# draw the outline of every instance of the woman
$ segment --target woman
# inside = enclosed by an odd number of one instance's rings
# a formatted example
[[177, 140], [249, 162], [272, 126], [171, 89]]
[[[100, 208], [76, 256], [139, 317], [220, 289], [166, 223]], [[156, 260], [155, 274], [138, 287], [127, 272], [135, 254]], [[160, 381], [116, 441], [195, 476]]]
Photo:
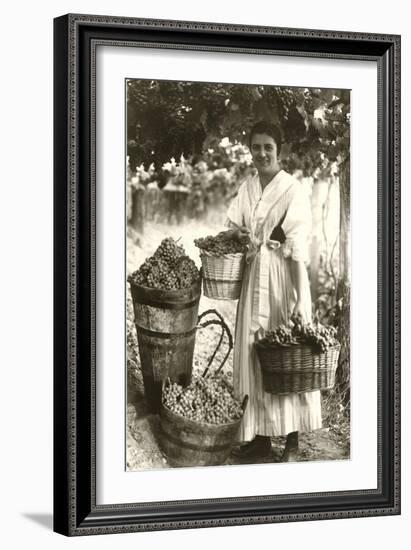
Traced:
[[270, 437], [288, 435], [282, 461], [293, 461], [297, 459], [298, 431], [310, 431], [321, 427], [321, 399], [319, 391], [297, 394], [277, 395], [264, 392], [259, 362], [253, 344], [267, 330], [271, 330], [283, 323], [287, 323], [292, 314], [300, 314], [305, 322], [311, 321], [311, 298], [305, 262], [308, 258], [307, 242], [311, 224], [311, 209], [309, 199], [300, 183], [280, 168], [278, 158], [281, 145], [281, 135], [278, 127], [263, 121], [255, 124], [250, 133], [250, 149], [258, 174], [249, 178], [240, 186], [237, 197], [233, 200], [228, 210], [229, 230], [225, 234], [249, 245], [249, 249], [237, 314], [234, 354], [234, 386], [238, 396], [249, 395], [249, 401], [241, 426], [240, 441], [246, 442], [233, 452], [245, 458], [269, 455], [271, 448]]

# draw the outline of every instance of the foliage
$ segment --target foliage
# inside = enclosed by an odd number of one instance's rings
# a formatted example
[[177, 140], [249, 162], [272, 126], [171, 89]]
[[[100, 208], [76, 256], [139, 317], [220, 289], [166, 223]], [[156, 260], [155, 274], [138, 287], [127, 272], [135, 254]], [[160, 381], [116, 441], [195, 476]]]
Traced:
[[[147, 207], [142, 210], [147, 219], [173, 219], [173, 214], [180, 213], [182, 218], [186, 217], [201, 218], [211, 210], [217, 210], [225, 207], [237, 192], [238, 187], [245, 176], [254, 170], [251, 161], [251, 156], [247, 148], [240, 144], [234, 144], [224, 137], [214, 148], [210, 148], [200, 157], [187, 159], [182, 155], [178, 162], [172, 157], [157, 170], [152, 162], [146, 170], [144, 164], [137, 166], [133, 176], [131, 169], [127, 180], [128, 192], [131, 202], [135, 190], [148, 191], [137, 199], [143, 201], [147, 200]], [[176, 220], [181, 222], [180, 215], [175, 215]], [[132, 216], [130, 208], [129, 218]]]
[[350, 96], [348, 90], [339, 90], [230, 84], [147, 80], [128, 80], [127, 85], [128, 123], [128, 153], [132, 170], [142, 163], [148, 166], [153, 162], [157, 169], [171, 158], [194, 157], [192, 163], [196, 164], [200, 157], [209, 150], [217, 150], [223, 138], [227, 137], [233, 145], [246, 143], [249, 130], [254, 122], [264, 118], [272, 121], [281, 127], [284, 139], [284, 157], [289, 164], [303, 171], [304, 175], [312, 175], [317, 170], [326, 171], [336, 162], [340, 163], [349, 151]]

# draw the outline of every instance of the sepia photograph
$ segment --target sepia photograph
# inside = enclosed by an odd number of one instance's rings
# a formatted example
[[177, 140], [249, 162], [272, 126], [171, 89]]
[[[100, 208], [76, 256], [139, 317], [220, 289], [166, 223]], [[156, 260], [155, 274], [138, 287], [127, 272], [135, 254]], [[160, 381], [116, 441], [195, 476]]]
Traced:
[[126, 108], [126, 228], [126, 321], [127, 409], [125, 413], [127, 471], [250, 464], [350, 460], [350, 270], [350, 89], [339, 89], [140, 79], [127, 78], [125, 82]]

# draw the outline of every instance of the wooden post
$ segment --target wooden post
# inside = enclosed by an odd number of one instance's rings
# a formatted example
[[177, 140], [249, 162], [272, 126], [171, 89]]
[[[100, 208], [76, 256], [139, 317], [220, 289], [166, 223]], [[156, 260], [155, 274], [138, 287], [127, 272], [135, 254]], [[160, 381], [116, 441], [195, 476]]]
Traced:
[[349, 253], [350, 247], [350, 160], [348, 157], [340, 166], [340, 243], [339, 258], [340, 270], [338, 287], [337, 292], [337, 301], [341, 304], [341, 308], [339, 320], [339, 338], [341, 345], [341, 349], [339, 359], [339, 365], [336, 374], [336, 383], [339, 388], [344, 391], [347, 402], [349, 398], [350, 361], [350, 257]]
[[134, 189], [132, 193], [132, 205], [131, 222], [131, 226], [137, 231], [142, 234], [144, 230], [145, 202], [144, 201], [145, 188], [141, 184], [137, 184]]
[[312, 234], [310, 254], [310, 282], [312, 302], [315, 303], [318, 298], [318, 275], [320, 262], [322, 239], [322, 211], [328, 183], [327, 181], [314, 180], [312, 188], [312, 197], [311, 201], [312, 209]]

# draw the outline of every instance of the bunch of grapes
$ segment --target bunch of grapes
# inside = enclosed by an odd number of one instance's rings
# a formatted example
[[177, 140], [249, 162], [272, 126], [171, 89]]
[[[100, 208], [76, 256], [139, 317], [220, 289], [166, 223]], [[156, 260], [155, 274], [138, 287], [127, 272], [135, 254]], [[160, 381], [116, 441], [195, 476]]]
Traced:
[[167, 290], [174, 290], [187, 288], [200, 278], [200, 274], [194, 262], [185, 253], [184, 248], [171, 238], [167, 238], [162, 241], [160, 245], [152, 256], [145, 260], [138, 270], [131, 274], [128, 278], [129, 282], [152, 288]]
[[287, 346], [300, 343], [294, 336], [292, 328], [283, 324], [282, 324], [272, 331], [266, 332], [265, 337], [263, 341], [273, 345], [283, 346]]
[[171, 237], [163, 239], [160, 245], [154, 253], [152, 258], [164, 260], [167, 264], [172, 265], [177, 262], [178, 259], [185, 256], [185, 252], [183, 246], [181, 245]]
[[300, 339], [301, 337], [302, 341], [323, 352], [332, 347], [336, 345], [338, 342], [336, 338], [337, 330], [334, 326], [326, 326], [319, 323], [314, 324], [316, 325], [308, 324], [302, 326]]
[[289, 326], [281, 325], [274, 330], [266, 333], [262, 341], [268, 343], [280, 346], [287, 346], [295, 344], [306, 344], [323, 352], [337, 344], [338, 340], [336, 339], [337, 329], [332, 326], [327, 326], [323, 325], [318, 322], [314, 324], [304, 324], [300, 317], [292, 317]]
[[228, 239], [224, 237], [224, 232], [214, 236], [210, 235], [204, 238], [195, 239], [194, 242], [195, 245], [202, 250], [206, 251], [213, 254], [217, 256], [221, 256], [225, 254], [234, 253], [245, 253], [245, 246], [237, 241], [233, 239]]
[[212, 424], [219, 424], [231, 422], [240, 419], [243, 413], [241, 402], [234, 397], [233, 392], [233, 388], [229, 379], [224, 373], [207, 377], [194, 376], [190, 385], [185, 388], [176, 383], [169, 384], [164, 390], [162, 398], [164, 405], [174, 413], [190, 420]]
[[175, 267], [175, 271], [177, 275], [178, 283], [178, 288], [187, 288], [191, 286], [199, 277], [199, 271], [196, 266], [193, 260], [191, 260], [188, 256], [184, 256], [180, 258]]

